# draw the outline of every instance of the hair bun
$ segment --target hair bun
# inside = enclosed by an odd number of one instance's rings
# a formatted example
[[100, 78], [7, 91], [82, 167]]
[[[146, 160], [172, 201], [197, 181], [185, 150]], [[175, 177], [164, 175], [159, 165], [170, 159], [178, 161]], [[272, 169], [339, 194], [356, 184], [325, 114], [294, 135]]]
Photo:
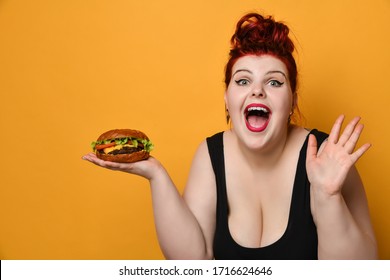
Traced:
[[254, 53], [258, 50], [264, 52], [274, 52], [282, 54], [291, 53], [294, 51], [294, 44], [288, 36], [289, 32], [289, 28], [284, 24], [280, 22], [276, 22], [271, 16], [265, 18], [261, 15], [254, 13], [250, 13], [241, 18], [241, 19], [237, 24], [235, 34], [231, 37], [232, 51], [237, 50], [246, 53]]

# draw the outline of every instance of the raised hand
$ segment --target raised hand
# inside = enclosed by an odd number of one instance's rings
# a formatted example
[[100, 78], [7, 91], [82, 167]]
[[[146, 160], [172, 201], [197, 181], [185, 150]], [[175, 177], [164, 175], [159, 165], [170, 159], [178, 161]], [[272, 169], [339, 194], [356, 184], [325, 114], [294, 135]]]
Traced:
[[337, 119], [333, 126], [328, 139], [324, 142], [319, 151], [317, 148], [317, 141], [314, 135], [310, 135], [307, 151], [306, 165], [308, 178], [313, 188], [320, 188], [325, 194], [332, 195], [340, 192], [350, 169], [365, 152], [369, 149], [371, 145], [367, 143], [363, 145], [355, 151], [356, 146], [363, 129], [363, 125], [359, 123], [361, 117], [355, 117], [345, 128], [340, 137], [342, 125], [344, 121], [344, 116], [340, 115]]

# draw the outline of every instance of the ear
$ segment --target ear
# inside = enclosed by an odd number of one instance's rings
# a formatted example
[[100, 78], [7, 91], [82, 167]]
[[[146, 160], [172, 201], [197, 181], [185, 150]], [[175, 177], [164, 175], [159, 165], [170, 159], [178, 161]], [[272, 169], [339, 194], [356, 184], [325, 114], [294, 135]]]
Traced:
[[227, 92], [225, 89], [224, 96], [225, 107], [228, 111], [228, 105], [227, 96]]
[[224, 92], [225, 109], [226, 121], [228, 125], [230, 121], [229, 109], [228, 106], [227, 91]]
[[295, 93], [293, 94], [292, 107], [294, 111], [297, 105], [297, 100], [298, 98], [297, 93]]

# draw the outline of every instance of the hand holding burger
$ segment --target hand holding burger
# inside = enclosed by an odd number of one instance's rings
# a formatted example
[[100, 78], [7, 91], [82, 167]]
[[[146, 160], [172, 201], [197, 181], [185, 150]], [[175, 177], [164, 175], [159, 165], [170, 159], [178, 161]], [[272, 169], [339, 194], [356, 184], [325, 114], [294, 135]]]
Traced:
[[153, 144], [146, 135], [146, 134], [140, 131], [132, 129], [113, 129], [101, 134], [96, 141], [92, 142], [91, 146], [97, 157], [103, 160], [107, 161], [125, 163], [131, 163], [149, 158], [149, 154], [153, 148]]

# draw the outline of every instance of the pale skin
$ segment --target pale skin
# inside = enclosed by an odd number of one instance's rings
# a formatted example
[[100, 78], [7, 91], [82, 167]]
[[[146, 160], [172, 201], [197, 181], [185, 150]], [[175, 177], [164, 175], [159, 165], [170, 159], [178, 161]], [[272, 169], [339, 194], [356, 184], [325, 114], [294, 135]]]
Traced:
[[[289, 115], [294, 104], [285, 65], [277, 58], [266, 56], [247, 56], [239, 59], [233, 67], [232, 79], [225, 93], [225, 101], [232, 120], [232, 128], [224, 133], [224, 144], [227, 190], [230, 210], [229, 221], [229, 229], [235, 241], [242, 246], [255, 248], [271, 244], [279, 239], [286, 229], [288, 219], [295, 169], [300, 150], [308, 134], [304, 128], [287, 124]], [[357, 148], [357, 144], [363, 129], [359, 118], [353, 118], [342, 131], [344, 116], [339, 116], [331, 130], [328, 140], [324, 142], [318, 151], [315, 137], [309, 136], [306, 165], [309, 180], [311, 184], [311, 209], [318, 233], [318, 259], [377, 259], [377, 250], [375, 238], [370, 220], [366, 197], [361, 179], [354, 165], [357, 161], [369, 148], [371, 144], [365, 144]], [[216, 184], [205, 140], [199, 146], [194, 156], [186, 186], [183, 195], [178, 192], [168, 173], [159, 161], [154, 156], [146, 160], [130, 164], [108, 162], [100, 160], [92, 153], [86, 155], [82, 158], [99, 166], [141, 176], [149, 180], [150, 184], [157, 233], [162, 251], [167, 259], [213, 259], [213, 240], [215, 228], [216, 198]], [[269, 124], [264, 131], [256, 132], [247, 129], [244, 112], [246, 106], [253, 103], [267, 105], [272, 111]]]

